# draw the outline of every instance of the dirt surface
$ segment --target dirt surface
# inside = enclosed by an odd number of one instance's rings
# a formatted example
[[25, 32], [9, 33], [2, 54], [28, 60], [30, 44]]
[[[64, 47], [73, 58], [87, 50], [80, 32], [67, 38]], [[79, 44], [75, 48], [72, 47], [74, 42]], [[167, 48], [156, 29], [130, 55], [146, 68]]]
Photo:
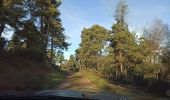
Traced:
[[74, 74], [74, 75], [67, 76], [69, 77], [63, 82], [59, 85], [57, 89], [62, 90], [76, 90], [83, 91], [96, 92], [100, 90], [94, 85], [96, 84], [93, 84], [90, 80], [85, 77], [77, 75]]
[[[114, 97], [120, 97], [120, 95], [124, 96], [128, 96], [130, 98], [134, 98], [134, 100], [166, 100], [168, 99], [158, 98], [154, 97], [148, 94], [143, 92], [143, 91], [138, 88], [137, 88], [130, 86], [121, 86], [113, 84], [111, 84], [109, 85], [112, 90], [113, 88], [113, 92], [108, 91], [107, 89], [103, 89], [97, 86], [95, 85], [97, 84], [92, 83], [90, 79], [89, 80], [86, 76], [79, 74], [73, 74], [69, 75], [63, 82], [60, 83], [62, 84], [56, 85], [58, 86], [54, 89], [61, 90], [75, 90], [80, 91], [84, 93], [96, 94], [97, 93], [107, 93], [105, 94], [111, 93], [112, 97], [114, 94]], [[102, 96], [103, 98], [103, 95]]]

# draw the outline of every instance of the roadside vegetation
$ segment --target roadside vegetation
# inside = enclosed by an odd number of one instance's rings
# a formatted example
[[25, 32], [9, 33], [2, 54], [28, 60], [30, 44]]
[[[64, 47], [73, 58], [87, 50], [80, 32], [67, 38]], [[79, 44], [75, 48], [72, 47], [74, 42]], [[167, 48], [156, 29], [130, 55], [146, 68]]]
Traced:
[[[64, 78], [65, 73], [61, 71], [53, 71], [57, 69], [56, 64], [55, 66], [57, 60], [59, 64], [63, 59], [58, 60], [56, 57], [63, 57], [63, 50], [66, 50], [70, 44], [66, 41], [66, 37], [63, 33], [64, 29], [62, 26], [60, 16], [60, 12], [58, 8], [61, 4], [61, 0], [0, 0], [0, 73], [0, 91], [16, 90], [25, 91], [29, 90], [32, 91], [46, 89], [51, 88], [53, 84], [57, 84], [62, 78]], [[3, 34], [8, 34], [12, 36], [8, 38], [7, 37], [3, 37]], [[55, 78], [57, 80], [51, 80]]]
[[67, 71], [58, 69], [58, 70], [53, 71], [53, 72], [48, 75], [48, 83], [44, 85], [43, 89], [41, 90], [52, 89], [57, 89], [60, 84], [66, 80], [67, 80], [67, 77], [69, 74]]
[[[139, 37], [135, 32], [131, 32], [129, 28], [127, 21], [126, 23], [126, 18], [128, 6], [124, 0], [120, 0], [116, 8], [115, 12], [114, 21], [115, 21], [111, 27], [111, 30], [106, 29], [105, 27], [98, 25], [93, 25], [88, 28], [84, 28], [81, 33], [81, 42], [79, 48], [77, 48], [74, 55], [70, 55], [70, 59], [61, 66], [66, 67], [71, 70], [78, 69], [81, 71], [86, 70], [94, 73], [110, 81], [117, 82], [119, 84], [123, 84], [136, 86], [147, 91], [156, 95], [163, 96], [167, 96], [169, 95], [168, 91], [170, 90], [170, 40], [170, 31], [168, 25], [160, 19], [155, 19], [150, 25], [150, 26], [145, 28]], [[102, 82], [97, 85], [102, 86], [107, 82]]]
[[114, 93], [130, 97], [136, 100], [158, 100], [162, 97], [156, 96], [150, 93], [145, 91], [141, 88], [132, 86], [133, 85], [128, 85], [118, 84], [110, 81], [101, 77], [97, 74], [96, 73], [85, 70], [84, 70], [82, 71], [81, 71], [77, 73], [76, 74], [76, 75], [81, 76], [83, 76], [91, 81], [93, 85], [94, 84], [98, 89], [98, 92], [105, 92]]
[[[55, 70], [52, 68], [57, 66], [47, 65], [45, 65], [40, 63], [33, 60], [29, 60], [29, 61], [25, 59], [20, 59], [22, 58], [14, 56], [4, 53], [6, 54], [1, 54], [0, 59], [0, 80], [0, 91], [39, 91], [49, 89], [55, 89], [61, 82], [65, 81], [68, 75], [69, 75], [67, 71], [66, 70], [56, 69]], [[8, 61], [6, 60], [7, 58], [8, 60]]]

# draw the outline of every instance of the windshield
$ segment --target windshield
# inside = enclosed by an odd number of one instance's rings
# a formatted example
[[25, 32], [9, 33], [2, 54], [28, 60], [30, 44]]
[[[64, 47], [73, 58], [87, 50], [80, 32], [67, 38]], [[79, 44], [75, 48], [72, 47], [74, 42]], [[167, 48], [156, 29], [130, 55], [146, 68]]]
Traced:
[[[157, 0], [102, 0], [0, 0], [0, 95], [21, 93], [34, 93], [54, 95], [70, 94], [71, 97], [75, 95], [86, 95], [91, 97], [106, 98], [110, 96], [117, 97], [121, 96], [135, 99], [136, 100], [168, 98], [170, 97], [170, 25], [170, 0], [164, 0], [161, 1]], [[52, 92], [48, 92], [51, 90], [55, 90]]]

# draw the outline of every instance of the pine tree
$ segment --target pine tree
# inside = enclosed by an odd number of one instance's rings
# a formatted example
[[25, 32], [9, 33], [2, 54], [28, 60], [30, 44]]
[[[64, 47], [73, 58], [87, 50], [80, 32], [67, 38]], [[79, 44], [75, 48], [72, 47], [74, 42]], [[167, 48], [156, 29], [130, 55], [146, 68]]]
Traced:
[[105, 28], [98, 25], [93, 25], [92, 27], [87, 29], [86, 28], [82, 31], [81, 40], [82, 38], [81, 42], [80, 47], [78, 50], [78, 58], [80, 59], [80, 63], [83, 68], [97, 69], [97, 60], [101, 55], [102, 57], [102, 51], [105, 47], [106, 42], [107, 40], [108, 32]]
[[22, 20], [25, 14], [25, 12], [23, 8], [24, 3], [23, 5], [24, 0], [1, 0], [0, 3], [0, 38], [1, 36], [1, 35], [5, 29], [9, 29], [9, 27], [14, 28], [12, 29], [17, 30], [22, 24], [21, 18]]
[[[26, 0], [28, 1], [23, 1], [21, 6], [23, 10], [24, 9], [25, 9], [24, 14], [24, 16], [22, 20], [19, 20], [19, 23], [23, 23], [19, 26], [16, 25], [18, 28], [18, 29], [14, 31], [14, 36], [12, 39], [11, 42], [13, 42], [14, 37], [15, 37], [16, 40], [22, 44], [17, 46], [20, 48], [23, 48], [23, 45], [27, 45], [26, 46], [25, 48], [30, 49], [28, 48], [36, 50], [41, 53], [41, 56], [43, 53], [43, 60], [45, 64], [47, 60], [47, 51], [48, 47], [51, 47], [51, 58], [50, 62], [52, 63], [54, 49], [62, 49], [60, 50], [67, 49], [67, 48], [69, 44], [65, 41], [66, 39], [66, 37], [63, 32], [64, 30], [62, 26], [60, 18], [59, 19], [60, 13], [58, 7], [60, 6], [61, 2], [62, 1], [56, 0]], [[9, 43], [14, 45], [15, 45], [15, 43]], [[17, 3], [16, 1], [13, 3]]]

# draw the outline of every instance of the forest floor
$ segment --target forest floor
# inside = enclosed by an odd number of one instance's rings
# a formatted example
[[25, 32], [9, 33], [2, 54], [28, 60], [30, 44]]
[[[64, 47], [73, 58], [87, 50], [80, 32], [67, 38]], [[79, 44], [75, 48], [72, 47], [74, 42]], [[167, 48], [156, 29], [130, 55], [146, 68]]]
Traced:
[[98, 92], [103, 92], [114, 93], [120, 95], [122, 95], [134, 98], [136, 100], [160, 100], [160, 98], [158, 97], [156, 97], [144, 92], [144, 91], [139, 88], [133, 86], [121, 85], [116, 85], [112, 83], [110, 83], [106, 80], [98, 76], [93, 73], [85, 71], [80, 71], [80, 72], [73, 74], [68, 75], [66, 79], [62, 79], [64, 80], [58, 84], [55, 89], [62, 90], [75, 90], [85, 92], [89, 92], [89, 93], [93, 92], [97, 93]]

